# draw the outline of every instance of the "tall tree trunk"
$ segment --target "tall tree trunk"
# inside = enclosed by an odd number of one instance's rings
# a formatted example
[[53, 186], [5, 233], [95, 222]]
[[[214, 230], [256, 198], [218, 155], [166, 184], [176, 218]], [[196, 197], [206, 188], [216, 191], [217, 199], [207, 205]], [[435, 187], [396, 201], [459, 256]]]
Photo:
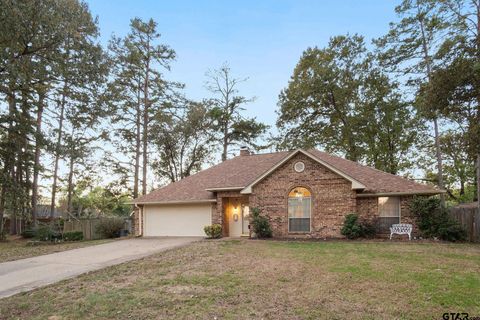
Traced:
[[140, 166], [141, 148], [141, 128], [142, 124], [141, 117], [141, 95], [140, 97], [141, 91], [139, 87], [137, 94], [136, 118], [135, 124], [136, 128], [135, 143], [135, 155], [134, 176], [134, 180], [133, 199], [137, 198], [139, 195], [139, 170]]
[[[477, 152], [477, 168], [476, 172], [477, 190], [477, 197], [478, 211], [480, 214], [480, 141], [478, 141], [480, 134], [480, 93], [477, 97], [477, 131], [476, 129], [477, 134], [477, 142], [478, 142], [476, 146]], [[477, 0], [474, 4], [477, 11], [476, 12], [477, 23], [476, 24], [477, 28], [476, 33], [476, 50], [477, 64], [480, 63], [480, 0]]]
[[[441, 153], [440, 138], [439, 130], [438, 125], [438, 120], [436, 116], [433, 120], [434, 125], [435, 143], [436, 157], [437, 163], [438, 179], [438, 183], [439, 187], [443, 190], [445, 190], [443, 175], [443, 162]], [[445, 194], [441, 193], [440, 196], [441, 202], [444, 207], [445, 205]]]
[[[440, 139], [438, 124], [438, 118], [436, 110], [434, 110], [435, 115], [434, 115], [433, 119], [435, 139], [435, 145], [437, 165], [438, 179], [438, 185], [440, 189], [445, 190], [444, 182], [443, 177], [443, 161], [441, 152]], [[431, 81], [432, 67], [432, 62], [426, 37], [425, 32], [425, 28], [423, 20], [419, 20], [420, 26], [422, 45], [422, 49], [427, 71], [427, 77], [429, 82]], [[445, 195], [442, 193], [440, 196], [442, 206], [445, 206]]]
[[225, 127], [224, 125], [223, 136], [223, 148], [222, 157], [222, 161], [226, 161], [227, 160], [228, 146], [228, 124], [227, 121]]
[[[17, 226], [18, 206], [18, 197], [16, 197], [12, 195], [13, 197], [11, 208], [10, 223], [10, 232], [11, 236], [16, 234]], [[11, 178], [14, 186], [13, 190], [16, 191], [18, 184], [18, 163], [17, 166], [12, 172], [12, 174]]]
[[71, 215], [73, 210], [72, 202], [73, 194], [73, 180], [74, 168], [75, 158], [73, 154], [73, 152], [70, 157], [69, 164], [68, 184], [67, 191], [67, 211], [68, 215]]
[[[14, 122], [13, 119], [16, 112], [16, 103], [15, 94], [12, 89], [7, 96], [8, 103], [9, 107], [7, 135], [6, 140], [7, 142], [6, 149], [12, 152], [5, 152], [4, 166], [2, 172], [2, 183], [0, 205], [0, 234], [4, 234], [4, 227], [3, 222], [6, 204], [7, 196], [10, 189], [11, 191], [11, 177], [13, 169], [16, 149], [15, 150], [13, 140], [12, 134]], [[10, 217], [10, 223], [14, 223], [11, 215]]]
[[2, 189], [0, 193], [0, 238], [2, 238], [4, 233], [4, 219], [5, 201], [6, 191], [5, 184], [3, 184], [2, 187]]
[[56, 196], [58, 175], [58, 171], [60, 156], [60, 150], [62, 141], [63, 131], [64, 114], [66, 102], [67, 81], [65, 81], [64, 86], [62, 92], [62, 96], [60, 104], [60, 111], [58, 131], [57, 140], [55, 148], [55, 162], [54, 167], [52, 188], [51, 195], [51, 199], [50, 218], [53, 219], [54, 217], [56, 201]]
[[42, 134], [41, 130], [43, 113], [44, 109], [44, 100], [45, 96], [44, 92], [39, 92], [39, 98], [37, 112], [36, 126], [35, 139], [35, 149], [34, 162], [33, 173], [32, 194], [32, 198], [31, 202], [32, 208], [31, 212], [32, 220], [33, 225], [36, 226], [37, 224], [36, 208], [38, 203], [38, 182], [40, 167], [40, 160], [42, 140]]
[[476, 176], [477, 191], [477, 195], [478, 209], [480, 213], [480, 153], [477, 153]]
[[228, 78], [228, 72], [225, 76], [225, 90], [224, 97], [225, 101], [224, 110], [224, 116], [225, 118], [223, 119], [224, 123], [223, 132], [223, 143], [222, 162], [227, 160], [229, 139], [228, 138], [230, 122], [231, 118], [230, 101], [230, 90]]
[[[26, 90], [22, 90], [22, 111], [20, 120], [19, 137], [21, 147], [19, 152], [19, 156], [17, 160], [17, 188], [19, 194], [17, 211], [18, 213], [18, 223], [16, 226], [15, 234], [21, 233], [22, 229], [22, 222], [25, 222], [28, 214], [30, 203], [29, 199], [31, 185], [30, 184], [30, 159], [28, 137], [32, 130], [30, 122], [30, 109], [29, 96]], [[31, 79], [27, 78], [27, 83], [29, 83]]]
[[[67, 181], [67, 214], [70, 215], [72, 214], [72, 200], [73, 188], [73, 184], [74, 166], [76, 157], [75, 154], [75, 147], [73, 143], [71, 143], [69, 153], [70, 158], [69, 161], [69, 169]], [[72, 129], [71, 136], [73, 142], [73, 140], [75, 133], [75, 129]]]
[[143, 130], [142, 144], [143, 146], [143, 157], [142, 180], [142, 195], [145, 195], [147, 192], [147, 178], [148, 156], [148, 138], [149, 116], [149, 103], [150, 105], [149, 96], [149, 83], [150, 63], [149, 52], [150, 48], [149, 46], [149, 42], [147, 42], [147, 56], [145, 73], [144, 88], [144, 97]]

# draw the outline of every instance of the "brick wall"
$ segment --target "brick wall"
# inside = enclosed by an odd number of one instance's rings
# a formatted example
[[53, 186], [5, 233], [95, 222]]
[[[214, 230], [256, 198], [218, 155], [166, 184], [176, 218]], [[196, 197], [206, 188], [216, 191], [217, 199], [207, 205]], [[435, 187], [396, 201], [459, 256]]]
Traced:
[[417, 220], [413, 213], [410, 211], [409, 206], [410, 201], [413, 199], [413, 196], [403, 196], [405, 197], [401, 197], [401, 214], [400, 212], [401, 217], [400, 219], [401, 223], [408, 223], [413, 225], [413, 229], [412, 234], [414, 236], [418, 236], [420, 233], [417, 224]]
[[141, 219], [143, 219], [143, 218], [140, 213], [141, 211], [138, 207], [134, 207], [133, 224], [134, 234], [135, 236], [139, 236], [141, 235], [140, 224]]
[[[273, 231], [274, 237], [314, 237], [318, 238], [329, 237], [341, 237], [340, 230], [343, 224], [345, 215], [356, 211], [356, 193], [351, 188], [351, 182], [336, 174], [317, 162], [302, 154], [299, 154], [292, 158], [255, 186], [249, 200], [251, 208], [257, 207], [269, 218]], [[312, 197], [311, 232], [307, 234], [301, 233], [288, 233], [288, 193], [297, 186], [305, 187], [310, 190]], [[305, 170], [299, 174], [292, 168], [297, 161], [302, 161], [305, 165]]]
[[[357, 198], [357, 212], [360, 218], [367, 221], [374, 224], [379, 216], [378, 209], [378, 197], [369, 197], [367, 198]], [[411, 212], [409, 208], [409, 204], [413, 197], [414, 196], [401, 196], [400, 199], [400, 223], [407, 223], [413, 225], [413, 230], [412, 235], [419, 235], [417, 224], [415, 216]]]
[[359, 216], [361, 218], [371, 223], [374, 223], [376, 218], [378, 217], [378, 198], [376, 197], [371, 197], [367, 198], [357, 198], [356, 202], [357, 204], [357, 208], [356, 212]]

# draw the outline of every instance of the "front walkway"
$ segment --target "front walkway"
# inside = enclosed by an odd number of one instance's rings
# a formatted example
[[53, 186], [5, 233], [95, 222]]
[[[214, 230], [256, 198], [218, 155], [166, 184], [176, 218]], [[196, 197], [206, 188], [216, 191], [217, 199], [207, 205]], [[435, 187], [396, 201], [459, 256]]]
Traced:
[[146, 238], [130, 239], [76, 249], [40, 256], [8, 262], [0, 263], [0, 298], [8, 297], [17, 293], [31, 290], [35, 288], [50, 284], [88, 272], [144, 257], [158, 252], [186, 245], [202, 238], [188, 237], [179, 238], [175, 237], [163, 238]]

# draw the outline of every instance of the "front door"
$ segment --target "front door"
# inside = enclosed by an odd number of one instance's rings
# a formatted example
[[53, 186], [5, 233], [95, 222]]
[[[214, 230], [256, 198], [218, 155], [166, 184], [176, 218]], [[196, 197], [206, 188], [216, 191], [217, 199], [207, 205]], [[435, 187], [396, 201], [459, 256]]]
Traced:
[[248, 215], [249, 217], [249, 209], [247, 205], [241, 203], [241, 199], [235, 198], [230, 198], [226, 206], [225, 210], [228, 226], [228, 235], [231, 237], [235, 237], [248, 236], [249, 232], [248, 228], [249, 222]]

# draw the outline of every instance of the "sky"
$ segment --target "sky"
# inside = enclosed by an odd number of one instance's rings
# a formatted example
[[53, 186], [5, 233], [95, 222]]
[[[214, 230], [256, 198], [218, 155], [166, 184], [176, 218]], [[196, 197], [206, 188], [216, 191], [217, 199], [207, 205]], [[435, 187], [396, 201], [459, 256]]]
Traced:
[[210, 69], [215, 69], [227, 62], [231, 68], [233, 76], [240, 78], [248, 77], [248, 81], [239, 86], [240, 94], [247, 97], [256, 97], [256, 100], [248, 105], [246, 114], [272, 126], [273, 131], [275, 125], [278, 96], [281, 90], [286, 87], [296, 65], [305, 49], [316, 46], [323, 47], [327, 45], [330, 37], [347, 33], [363, 35], [368, 43], [374, 38], [384, 35], [388, 30], [388, 23], [395, 20], [394, 8], [399, 1], [383, 0], [259, 0], [226, 1], [214, 0], [196, 1], [178, 0], [174, 1], [122, 0], [109, 1], [101, 0], [86, 0], [93, 15], [98, 16], [102, 43], [106, 45], [113, 34], [124, 37], [129, 31], [129, 20], [135, 17], [146, 19], [153, 18], [158, 24], [158, 30], [162, 35], [161, 42], [168, 45], [176, 51], [177, 58], [165, 75], [168, 79], [185, 83], [185, 95], [191, 99], [199, 100], [210, 96], [204, 85], [206, 80], [205, 73]]

